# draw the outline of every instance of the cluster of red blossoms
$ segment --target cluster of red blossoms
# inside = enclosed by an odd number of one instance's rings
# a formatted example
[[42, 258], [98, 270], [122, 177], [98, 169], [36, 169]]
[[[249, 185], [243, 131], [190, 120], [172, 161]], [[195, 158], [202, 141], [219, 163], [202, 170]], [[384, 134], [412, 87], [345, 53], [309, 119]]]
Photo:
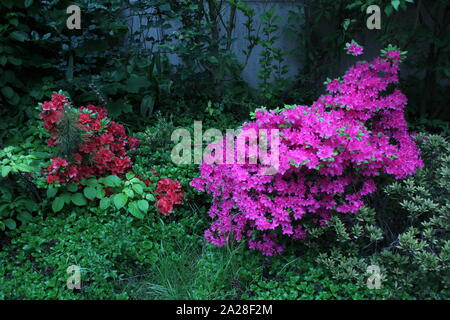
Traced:
[[155, 191], [157, 194], [157, 200], [156, 204], [157, 208], [162, 214], [166, 215], [172, 212], [174, 205], [181, 204], [184, 193], [181, 189], [181, 185], [179, 181], [174, 181], [169, 178], [163, 178], [158, 181]]
[[[81, 132], [83, 141], [79, 146], [77, 151], [74, 153], [70, 162], [63, 158], [55, 157], [51, 159], [51, 163], [44, 171], [46, 175], [46, 179], [48, 183], [68, 183], [76, 181], [92, 176], [100, 176], [106, 174], [122, 174], [128, 171], [131, 166], [130, 158], [127, 155], [127, 150], [136, 148], [139, 144], [139, 140], [135, 138], [127, 136], [125, 130], [124, 126], [108, 119], [106, 109], [90, 105], [80, 107], [76, 111], [77, 117], [74, 124]], [[67, 111], [74, 110], [66, 96], [62, 94], [54, 93], [51, 100], [43, 103], [40, 118], [44, 120], [44, 128], [49, 132], [51, 136], [48, 140], [48, 146], [55, 146], [61, 143], [61, 121], [67, 115]]]

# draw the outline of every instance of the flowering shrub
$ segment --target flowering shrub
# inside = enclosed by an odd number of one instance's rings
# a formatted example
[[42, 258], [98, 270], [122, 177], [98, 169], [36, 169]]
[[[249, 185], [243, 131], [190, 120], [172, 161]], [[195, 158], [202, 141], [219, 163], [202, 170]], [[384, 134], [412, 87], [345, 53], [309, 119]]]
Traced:
[[[143, 218], [149, 207], [149, 203], [155, 200], [152, 193], [156, 193], [156, 208], [165, 215], [171, 213], [175, 205], [181, 204], [183, 196], [180, 182], [163, 178], [158, 181], [155, 190], [147, 190], [152, 182], [149, 178], [141, 179], [131, 172], [131, 160], [127, 154], [128, 150], [135, 149], [141, 142], [137, 139], [126, 135], [125, 128], [121, 125], [108, 119], [106, 109], [90, 105], [77, 109], [72, 106], [66, 96], [60, 93], [54, 93], [51, 100], [43, 103], [40, 118], [44, 120], [44, 127], [52, 136], [47, 140], [49, 146], [53, 146], [60, 151], [61, 156], [51, 158], [51, 164], [43, 170], [48, 183], [62, 183], [69, 186], [62, 191], [70, 196], [57, 195], [57, 189], [52, 188], [50, 193], [54, 198], [52, 205], [53, 211], [57, 212], [63, 208], [65, 204], [72, 202], [77, 205], [86, 205], [88, 200], [92, 201], [96, 199], [100, 209], [104, 210], [114, 203], [115, 210], [127, 209], [134, 217]], [[71, 188], [72, 182], [77, 182], [79, 187]], [[154, 170], [150, 169], [151, 173], [156, 174]], [[83, 192], [77, 192], [84, 187]], [[93, 177], [101, 179], [87, 179]], [[123, 176], [121, 180], [117, 175]], [[67, 194], [68, 189], [72, 190]]]
[[300, 239], [307, 236], [304, 226], [306, 222], [323, 225], [335, 214], [357, 213], [364, 204], [364, 197], [377, 189], [373, 178], [381, 174], [390, 174], [398, 179], [413, 174], [417, 168], [423, 166], [418, 149], [408, 133], [403, 110], [407, 102], [405, 95], [398, 89], [388, 90], [388, 85], [397, 82], [401, 54], [396, 48], [391, 47], [371, 62], [359, 62], [348, 70], [342, 79], [335, 79], [327, 83], [327, 94], [322, 95], [312, 106], [300, 106], [287, 107], [280, 112], [274, 111], [257, 110], [255, 121], [244, 124], [243, 131], [279, 129], [281, 134], [279, 166], [275, 175], [260, 175], [262, 164], [213, 164], [203, 163], [200, 169], [201, 176], [191, 182], [197, 190], [205, 190], [214, 196], [209, 216], [215, 220], [205, 234], [207, 240], [218, 246], [224, 245], [231, 236], [238, 241], [248, 239], [249, 248], [260, 250], [266, 255], [280, 253], [285, 246], [281, 240], [286, 237]]
[[51, 100], [43, 103], [40, 118], [44, 120], [44, 128], [52, 135], [48, 140], [48, 146], [55, 146], [63, 149], [65, 157], [55, 157], [51, 159], [51, 164], [44, 170], [48, 183], [67, 183], [77, 181], [90, 176], [101, 176], [107, 174], [123, 174], [132, 166], [126, 150], [136, 148], [139, 143], [138, 139], [127, 136], [123, 126], [107, 118], [107, 110], [102, 108], [91, 105], [83, 106], [77, 109], [72, 106], [66, 96], [62, 94], [54, 93]]
[[156, 204], [157, 208], [162, 214], [166, 215], [172, 212], [174, 205], [181, 204], [182, 200], [184, 194], [181, 189], [181, 185], [179, 181], [174, 181], [169, 178], [163, 178], [158, 181], [155, 191], [157, 194], [156, 198], [157, 200]]

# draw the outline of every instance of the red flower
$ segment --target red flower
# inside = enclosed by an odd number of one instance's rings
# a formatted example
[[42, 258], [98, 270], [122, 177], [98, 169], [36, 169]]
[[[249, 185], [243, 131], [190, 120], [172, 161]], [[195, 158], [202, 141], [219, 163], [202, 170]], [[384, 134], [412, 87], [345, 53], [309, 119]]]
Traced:
[[164, 215], [166, 215], [173, 212], [173, 203], [167, 198], [161, 198], [163, 199], [158, 200], [156, 204], [157, 205], [157, 209]]
[[157, 200], [156, 204], [159, 211], [165, 215], [172, 212], [173, 206], [177, 204], [181, 204], [184, 194], [181, 189], [181, 185], [179, 181], [174, 181], [168, 178], [164, 178], [159, 180], [155, 191], [157, 194]]
[[140, 145], [140, 140], [136, 138], [132, 137], [129, 137], [128, 139], [130, 147], [131, 148], [133, 149], [136, 148]]
[[[131, 167], [131, 161], [127, 154], [127, 150], [131, 148], [136, 148], [139, 144], [139, 140], [135, 138], [126, 136], [126, 132], [124, 126], [112, 121], [107, 120], [107, 110], [93, 105], [78, 108], [78, 118], [75, 125], [86, 132], [84, 135], [84, 140], [70, 162], [61, 158], [53, 158], [50, 166], [43, 170], [48, 174], [48, 181], [68, 182], [77, 181], [90, 176], [100, 176], [106, 174], [122, 174], [128, 171]], [[63, 94], [53, 94], [51, 100], [43, 103], [40, 118], [44, 120], [44, 128], [49, 132], [51, 136], [47, 141], [48, 146], [58, 146], [60, 131], [59, 125], [63, 112], [64, 108], [73, 108], [69, 103], [68, 99]]]
[[50, 184], [51, 184], [57, 180], [57, 177], [54, 175], [50, 175], [46, 177], [46, 181]]

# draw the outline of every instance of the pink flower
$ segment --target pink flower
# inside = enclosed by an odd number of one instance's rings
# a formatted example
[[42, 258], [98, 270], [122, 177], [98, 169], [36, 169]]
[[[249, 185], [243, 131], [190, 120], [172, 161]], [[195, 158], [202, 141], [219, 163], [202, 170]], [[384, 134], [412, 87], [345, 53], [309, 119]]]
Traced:
[[[365, 197], [377, 189], [372, 177], [379, 175], [392, 175], [398, 179], [409, 176], [423, 165], [419, 152], [409, 133], [404, 114], [407, 98], [397, 89], [388, 94], [385, 89], [391, 84], [398, 82], [399, 55], [392, 50], [385, 58], [379, 57], [370, 62], [361, 62], [350, 68], [340, 80], [336, 79], [329, 82], [327, 88], [329, 94], [322, 95], [310, 106], [296, 106], [279, 112], [256, 110], [256, 120], [243, 125], [243, 135], [246, 130], [279, 129], [282, 137], [279, 148], [279, 169], [272, 175], [261, 175], [262, 161], [255, 164], [209, 164], [204, 162], [200, 168], [200, 176], [190, 183], [195, 189], [212, 194], [213, 200], [209, 213], [213, 222], [204, 235], [208, 241], [218, 246], [223, 246], [231, 239], [237, 241], [246, 240], [249, 248], [261, 251], [265, 255], [277, 254], [283, 250], [285, 240], [291, 238], [299, 241], [307, 236], [303, 228], [303, 218], [320, 226], [326, 224], [334, 214], [357, 214], [365, 202]], [[347, 49], [355, 55], [361, 54], [363, 49], [353, 41]]]
[[358, 44], [353, 40], [352, 41], [352, 42], [346, 44], [347, 53], [351, 54], [355, 56], [359, 56], [359, 55], [363, 54], [363, 47]]

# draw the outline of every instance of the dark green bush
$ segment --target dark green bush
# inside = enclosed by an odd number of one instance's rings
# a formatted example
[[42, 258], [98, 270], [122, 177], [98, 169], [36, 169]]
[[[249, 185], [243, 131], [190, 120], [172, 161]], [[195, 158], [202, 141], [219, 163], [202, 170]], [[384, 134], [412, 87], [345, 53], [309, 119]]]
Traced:
[[381, 285], [389, 288], [386, 298], [404, 298], [403, 294], [420, 299], [445, 299], [449, 294], [449, 257], [450, 240], [449, 236], [450, 222], [450, 143], [440, 136], [432, 136], [418, 135], [417, 140], [421, 149], [425, 167], [417, 171], [416, 175], [401, 181], [387, 182], [377, 195], [372, 199], [373, 208], [364, 208], [357, 214], [333, 218], [325, 228], [310, 230], [313, 237], [309, 242], [309, 246], [322, 250], [315, 262], [331, 272], [334, 279], [353, 282], [363, 287], [369, 276], [366, 269], [370, 265], [376, 265], [381, 268]]

